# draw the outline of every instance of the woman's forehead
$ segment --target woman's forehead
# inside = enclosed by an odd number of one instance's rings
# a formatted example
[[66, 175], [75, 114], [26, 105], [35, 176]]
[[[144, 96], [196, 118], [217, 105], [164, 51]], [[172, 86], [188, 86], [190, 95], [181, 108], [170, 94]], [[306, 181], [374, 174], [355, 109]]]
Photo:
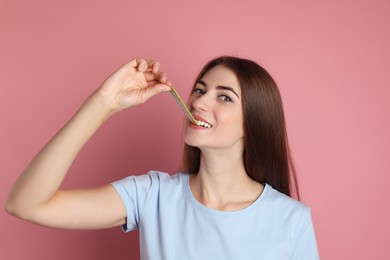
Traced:
[[222, 66], [219, 65], [209, 70], [201, 79], [204, 82], [209, 86], [217, 85], [228, 86], [238, 91], [240, 91], [240, 86], [239, 81], [235, 73], [230, 69], [226, 67]]

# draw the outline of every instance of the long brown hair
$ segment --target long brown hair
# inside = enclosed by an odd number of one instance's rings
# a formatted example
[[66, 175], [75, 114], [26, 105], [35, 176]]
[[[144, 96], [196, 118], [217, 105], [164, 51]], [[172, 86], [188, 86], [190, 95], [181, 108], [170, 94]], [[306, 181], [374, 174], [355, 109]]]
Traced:
[[[299, 200], [299, 194], [297, 180], [294, 165], [291, 156], [288, 142], [285, 119], [281, 96], [276, 83], [267, 71], [259, 65], [251, 60], [228, 56], [223, 56], [214, 59], [208, 62], [201, 71], [195, 81], [194, 86], [208, 71], [217, 66], [223, 66], [233, 71], [237, 77], [241, 88], [244, 120], [244, 149], [243, 158], [246, 171], [251, 178], [260, 183], [267, 183], [277, 190], [289, 196], [293, 196], [292, 191], [295, 191], [295, 195]], [[194, 175], [199, 171], [200, 165], [200, 149], [185, 144], [182, 163], [183, 170]]]

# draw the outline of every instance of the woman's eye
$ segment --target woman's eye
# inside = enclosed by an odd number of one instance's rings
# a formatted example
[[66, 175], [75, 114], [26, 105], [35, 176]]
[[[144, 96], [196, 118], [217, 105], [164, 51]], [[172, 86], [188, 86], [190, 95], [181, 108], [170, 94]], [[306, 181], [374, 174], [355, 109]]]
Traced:
[[230, 97], [225, 95], [221, 95], [219, 98], [223, 101], [230, 102], [234, 101], [230, 98]]
[[199, 88], [194, 88], [193, 93], [198, 94], [204, 94], [205, 92], [205, 91]]

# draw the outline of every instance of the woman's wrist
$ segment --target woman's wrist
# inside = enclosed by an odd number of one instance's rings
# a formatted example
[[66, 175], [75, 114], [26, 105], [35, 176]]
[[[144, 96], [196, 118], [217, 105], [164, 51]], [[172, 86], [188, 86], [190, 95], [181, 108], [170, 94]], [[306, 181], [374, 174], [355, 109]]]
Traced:
[[85, 106], [89, 106], [95, 111], [96, 115], [97, 115], [101, 116], [104, 120], [105, 121], [106, 120], [117, 112], [117, 111], [100, 93], [96, 91], [90, 96], [89, 96], [84, 105]]

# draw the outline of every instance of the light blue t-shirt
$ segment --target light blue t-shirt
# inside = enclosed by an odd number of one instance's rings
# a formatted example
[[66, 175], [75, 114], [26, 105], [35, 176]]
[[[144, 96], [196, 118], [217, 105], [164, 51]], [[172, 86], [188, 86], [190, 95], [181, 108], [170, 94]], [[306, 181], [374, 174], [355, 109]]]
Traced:
[[122, 199], [127, 210], [127, 222], [122, 228], [126, 232], [139, 228], [141, 259], [192, 260], [203, 260], [207, 259], [218, 260], [249, 260], [253, 259], [270, 260], [282, 260], [286, 259], [303, 260], [309, 260], [319, 259], [316, 241], [309, 208], [303, 204], [277, 191], [267, 184], [262, 193], [250, 206], [238, 211], [221, 211], [208, 208], [195, 199], [189, 187], [189, 174], [181, 173], [174, 175], [155, 171], [151, 171], [147, 175], [131, 176], [116, 182], [112, 183]]

